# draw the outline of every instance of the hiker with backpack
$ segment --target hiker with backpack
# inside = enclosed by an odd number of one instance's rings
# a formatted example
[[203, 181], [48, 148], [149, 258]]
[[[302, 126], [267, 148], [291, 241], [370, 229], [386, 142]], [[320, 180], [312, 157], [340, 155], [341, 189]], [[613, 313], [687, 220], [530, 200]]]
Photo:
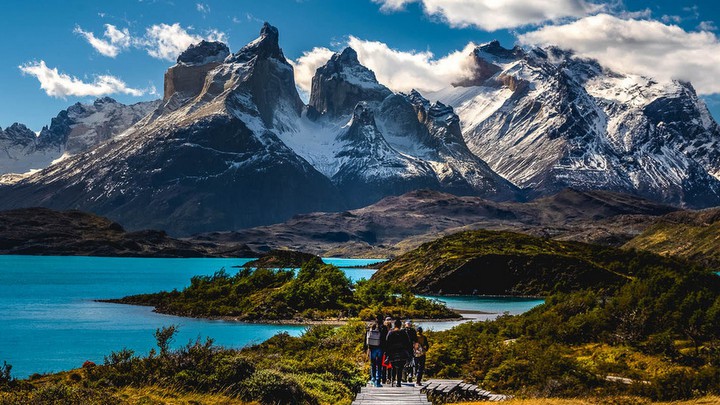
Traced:
[[[397, 319], [394, 323], [394, 327], [388, 334], [386, 341], [386, 348], [388, 357], [390, 360], [394, 374], [390, 381], [392, 386], [402, 387], [402, 372], [405, 366], [405, 363], [410, 359], [412, 345], [407, 333], [402, 329], [402, 321]], [[396, 386], [394, 380], [396, 380]]]
[[371, 363], [370, 376], [372, 383], [377, 387], [382, 387], [381, 382], [382, 364], [384, 340], [382, 331], [381, 330], [381, 325], [376, 322], [373, 322], [369, 330], [367, 331], [365, 339], [365, 348]]
[[416, 383], [418, 386], [422, 386], [422, 380], [425, 369], [426, 359], [426, 354], [429, 347], [429, 343], [427, 337], [424, 335], [422, 327], [417, 327], [417, 340], [414, 346], [414, 353], [416, 369], [416, 374], [417, 376]]

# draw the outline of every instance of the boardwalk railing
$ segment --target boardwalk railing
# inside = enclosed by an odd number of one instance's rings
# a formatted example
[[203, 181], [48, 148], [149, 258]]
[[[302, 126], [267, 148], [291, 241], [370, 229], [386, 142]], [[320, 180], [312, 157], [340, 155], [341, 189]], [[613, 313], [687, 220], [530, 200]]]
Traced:
[[476, 385], [464, 383], [460, 380], [439, 380], [435, 379], [427, 381], [423, 387], [421, 387], [421, 392], [425, 393], [430, 401], [437, 404], [465, 401], [503, 401], [511, 398], [505, 395], [495, 394], [482, 389]]

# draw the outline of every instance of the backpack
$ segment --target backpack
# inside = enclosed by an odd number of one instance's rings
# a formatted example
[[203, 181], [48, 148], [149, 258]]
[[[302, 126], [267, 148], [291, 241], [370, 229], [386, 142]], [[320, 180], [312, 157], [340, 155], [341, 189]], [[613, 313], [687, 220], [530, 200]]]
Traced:
[[421, 357], [425, 355], [426, 353], [427, 339], [424, 335], [422, 336], [418, 336], [418, 341], [414, 346], [414, 357]]
[[373, 347], [380, 347], [381, 345], [381, 334], [379, 330], [375, 329], [373, 330], [368, 331], [367, 336], [367, 345]]

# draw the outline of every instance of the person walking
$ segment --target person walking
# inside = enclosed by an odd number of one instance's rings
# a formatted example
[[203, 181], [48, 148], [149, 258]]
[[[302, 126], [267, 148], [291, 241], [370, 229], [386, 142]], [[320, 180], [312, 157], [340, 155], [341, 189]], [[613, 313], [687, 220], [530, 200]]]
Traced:
[[[417, 334], [415, 329], [412, 324], [411, 320], [406, 320], [404, 324], [403, 330], [407, 333], [411, 344], [408, 350], [411, 354], [414, 352], [414, 347], [417, 341]], [[405, 365], [405, 369], [403, 371], [403, 380], [411, 383], [414, 381], [415, 373], [415, 369], [416, 365], [414, 360], [414, 356], [411, 355]]]
[[[388, 380], [393, 381], [392, 372], [392, 368], [387, 352], [387, 348], [386, 339], [389, 332], [393, 327], [393, 321], [391, 317], [387, 316], [382, 324], [383, 342], [383, 346], [382, 373], [382, 384], [386, 384]], [[378, 321], [381, 321], [381, 315], [378, 316]]]
[[425, 369], [426, 359], [426, 354], [429, 347], [429, 343], [427, 337], [424, 335], [422, 327], [417, 327], [417, 340], [415, 344], [414, 354], [415, 358], [416, 374], [417, 376], [416, 383], [418, 386], [422, 386], [422, 380]]
[[402, 372], [406, 362], [410, 359], [411, 353], [409, 349], [412, 345], [407, 333], [401, 329], [402, 325], [402, 321], [396, 320], [394, 324], [394, 328], [388, 333], [386, 344], [388, 354], [394, 373], [393, 377], [396, 381], [396, 385], [392, 378], [390, 381], [392, 386], [402, 387]]
[[370, 377], [373, 385], [377, 387], [381, 387], [382, 360], [383, 352], [383, 341], [382, 332], [377, 322], [373, 322], [370, 328], [366, 333], [365, 346], [371, 364], [370, 373]]

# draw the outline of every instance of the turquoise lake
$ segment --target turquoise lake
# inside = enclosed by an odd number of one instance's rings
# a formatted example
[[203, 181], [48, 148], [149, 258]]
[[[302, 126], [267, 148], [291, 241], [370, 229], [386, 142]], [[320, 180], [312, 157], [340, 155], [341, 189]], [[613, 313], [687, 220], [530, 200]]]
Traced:
[[[218, 345], [238, 347], [260, 342], [280, 332], [298, 335], [306, 328], [301, 326], [271, 325], [192, 319], [153, 313], [152, 308], [94, 302], [95, 299], [116, 298], [127, 295], [185, 288], [193, 275], [209, 275], [224, 267], [229, 272], [234, 272], [233, 266], [242, 265], [251, 259], [170, 259], [24, 256], [0, 256], [0, 362], [6, 361], [13, 366], [12, 375], [19, 378], [35, 373], [53, 372], [80, 367], [85, 360], [101, 363], [105, 355], [126, 347], [144, 355], [154, 346], [153, 332], [160, 327], [174, 324], [180, 327], [174, 346], [179, 346], [197, 338], [212, 337]], [[472, 297], [441, 297], [451, 307], [461, 310], [491, 312], [491, 315], [475, 314], [467, 316], [476, 319], [490, 319], [504, 312], [518, 314], [540, 304], [543, 300]], [[379, 260], [328, 258], [324, 261], [341, 267], [371, 264]], [[353, 280], [370, 277], [375, 270], [344, 268], [345, 273]], [[422, 323], [425, 328], [446, 329], [459, 322]]]

